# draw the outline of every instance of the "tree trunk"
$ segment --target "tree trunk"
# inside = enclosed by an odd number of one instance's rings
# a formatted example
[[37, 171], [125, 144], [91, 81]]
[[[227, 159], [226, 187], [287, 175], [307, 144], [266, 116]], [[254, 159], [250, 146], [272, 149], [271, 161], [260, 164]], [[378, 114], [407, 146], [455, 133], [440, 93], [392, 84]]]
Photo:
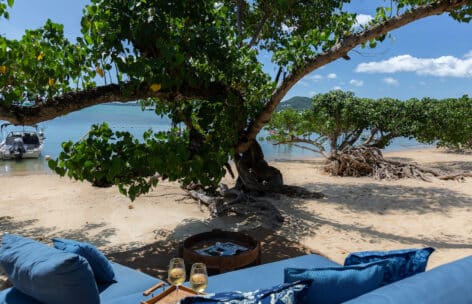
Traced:
[[253, 195], [259, 196], [268, 193], [278, 193], [293, 197], [310, 198], [314, 198], [318, 199], [324, 197], [324, 195], [320, 193], [307, 190], [301, 187], [284, 184], [282, 173], [276, 168], [269, 165], [264, 159], [264, 155], [260, 146], [256, 140], [253, 141], [248, 150], [240, 156], [236, 158], [236, 166], [239, 176], [235, 188], [244, 192], [248, 192]]
[[282, 173], [277, 169], [269, 165], [264, 159], [264, 154], [259, 144], [255, 139], [248, 150], [236, 159], [236, 166], [239, 176], [236, 184], [236, 188], [246, 191], [259, 193], [270, 192], [280, 192], [281, 188], [283, 185], [283, 180]]

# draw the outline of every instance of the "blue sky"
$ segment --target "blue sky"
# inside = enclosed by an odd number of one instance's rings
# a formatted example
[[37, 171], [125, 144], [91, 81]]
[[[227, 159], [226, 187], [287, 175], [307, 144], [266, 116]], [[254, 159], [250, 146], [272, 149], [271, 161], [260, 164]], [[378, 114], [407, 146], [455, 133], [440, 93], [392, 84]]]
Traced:
[[[349, 53], [351, 60], [341, 59], [313, 72], [302, 80], [287, 94], [286, 98], [294, 96], [310, 96], [338, 88], [355, 92], [357, 96], [374, 98], [387, 97], [406, 99], [413, 97], [432, 97], [436, 98], [459, 97], [465, 94], [472, 96], [472, 24], [459, 23], [446, 16], [434, 16], [414, 23], [392, 32], [390, 37], [374, 49], [358, 48]], [[81, 10], [88, 1], [84, 0], [45, 0], [41, 1], [23, 0], [15, 0], [14, 8], [10, 12], [10, 21], [0, 20], [0, 34], [10, 37], [19, 37], [25, 28], [33, 28], [41, 26], [47, 18], [64, 24], [67, 37], [72, 38], [80, 34], [80, 26]], [[349, 6], [350, 10], [358, 12], [365, 19], [374, 14], [375, 5], [385, 5], [384, 0], [353, 0]], [[274, 75], [276, 69], [267, 63], [266, 71]], [[262, 56], [263, 62], [268, 60]]]

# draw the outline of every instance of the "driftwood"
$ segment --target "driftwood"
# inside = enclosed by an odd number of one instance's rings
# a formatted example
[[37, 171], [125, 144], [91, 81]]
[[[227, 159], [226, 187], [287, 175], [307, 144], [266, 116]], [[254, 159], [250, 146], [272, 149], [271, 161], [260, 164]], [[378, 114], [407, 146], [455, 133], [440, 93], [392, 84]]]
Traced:
[[472, 177], [472, 173], [458, 173], [456, 174], [446, 175], [438, 176], [439, 179], [444, 180], [462, 180], [466, 177]]
[[354, 177], [367, 176], [372, 176], [376, 179], [386, 179], [393, 180], [403, 178], [418, 178], [425, 181], [431, 181], [431, 176], [442, 180], [461, 180], [467, 177], [472, 177], [472, 173], [465, 172], [452, 174], [446, 174], [440, 171], [421, 167], [411, 163], [407, 163], [385, 159], [382, 154], [380, 149], [374, 147], [364, 146], [359, 146], [347, 149], [332, 156], [324, 170], [332, 175], [339, 176], [350, 176]]

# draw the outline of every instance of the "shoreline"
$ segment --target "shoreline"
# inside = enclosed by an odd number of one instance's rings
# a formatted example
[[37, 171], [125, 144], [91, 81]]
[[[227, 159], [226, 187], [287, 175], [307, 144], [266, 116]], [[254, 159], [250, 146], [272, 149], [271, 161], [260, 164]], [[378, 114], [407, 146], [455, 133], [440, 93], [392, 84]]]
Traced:
[[[19, 169], [16, 161], [12, 160], [4, 161], [0, 160], [0, 177], [38, 175], [53, 175], [57, 174], [49, 169], [47, 162], [42, 156], [39, 160], [23, 160], [19, 163], [24, 165], [21, 167], [27, 169]], [[285, 162], [315, 161], [324, 160], [323, 156], [315, 154], [304, 157], [303, 156], [282, 158], [280, 157], [272, 157], [266, 158], [266, 161], [270, 163]], [[422, 148], [418, 147], [412, 147], [400, 148], [392, 150], [383, 151], [384, 156], [388, 157], [397, 153], [410, 152], [414, 153], [424, 151], [430, 152], [437, 151], [444, 151], [440, 148], [426, 146]], [[35, 169], [27, 168], [29, 162], [31, 166], [40, 167]]]
[[[299, 186], [325, 195], [324, 199], [309, 199], [293, 198], [280, 195], [269, 196], [262, 198], [272, 204], [285, 219], [279, 226], [268, 227], [261, 221], [234, 215], [212, 218], [207, 208], [190, 199], [176, 183], [162, 182], [151, 192], [138, 198], [132, 203], [115, 188], [96, 188], [88, 184], [60, 177], [54, 173], [10, 176], [0, 176], [0, 211], [0, 235], [6, 232], [19, 234], [48, 243], [51, 237], [70, 238], [90, 242], [105, 252], [108, 257], [120, 263], [156, 276], [162, 276], [165, 272], [169, 258], [177, 255], [177, 244], [190, 235], [214, 229], [242, 230], [263, 241], [263, 261], [267, 262], [313, 252], [319, 253], [341, 264], [349, 252], [372, 250], [389, 250], [433, 246], [437, 251], [431, 256], [428, 269], [472, 254], [472, 178], [467, 178], [462, 182], [433, 179], [431, 183], [413, 179], [380, 181], [367, 177], [358, 178], [329, 176], [321, 172], [319, 158], [309, 160], [286, 160], [269, 163], [281, 170], [286, 184]], [[386, 156], [438, 169], [472, 171], [472, 155], [447, 153], [435, 148], [386, 153]], [[234, 184], [234, 180], [227, 176], [221, 181], [230, 186]]]

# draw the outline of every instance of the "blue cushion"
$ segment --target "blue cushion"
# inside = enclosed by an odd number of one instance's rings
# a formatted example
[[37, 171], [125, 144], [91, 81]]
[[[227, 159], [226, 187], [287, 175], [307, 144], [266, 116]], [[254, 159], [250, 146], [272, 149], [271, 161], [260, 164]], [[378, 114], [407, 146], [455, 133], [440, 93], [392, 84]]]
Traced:
[[389, 251], [370, 251], [351, 253], [345, 260], [345, 266], [371, 262], [383, 260], [387, 260], [383, 283], [381, 284], [386, 285], [413, 275], [425, 271], [430, 254], [434, 252], [434, 248], [429, 247], [421, 249], [408, 249]]
[[17, 289], [14, 287], [0, 291], [0, 303], [3, 304], [44, 304], [27, 295], [21, 292]]
[[95, 279], [100, 283], [107, 283], [114, 282], [114, 277], [115, 275], [111, 266], [108, 260], [103, 253], [99, 251], [96, 247], [88, 243], [65, 239], [53, 238], [52, 240], [55, 248], [68, 252], [77, 254], [83, 257], [87, 260], [91, 267], [95, 276]]
[[[100, 303], [105, 304], [118, 304], [139, 303], [144, 300], [148, 300], [151, 296], [146, 297], [142, 295], [143, 291], [161, 281], [146, 274], [116, 263], [111, 262], [115, 275], [116, 283], [107, 283], [98, 285], [100, 299]], [[17, 289], [15, 287], [0, 291], [0, 304], [40, 304], [42, 303], [21, 292]], [[153, 294], [155, 295], [163, 290], [160, 289]]]
[[76, 304], [86, 303], [95, 304], [99, 304], [99, 298], [98, 291], [91, 268], [87, 261], [78, 255], [64, 252], [58, 250], [30, 239], [6, 233], [3, 237], [0, 249], [0, 263], [9, 277], [9, 279], [16, 289], [40, 302], [51, 304], [71, 303]]
[[211, 294], [204, 296], [188, 297], [180, 301], [180, 304], [190, 304], [197, 303], [202, 304], [228, 303], [235, 304], [239, 303], [244, 304], [292, 304], [297, 302], [301, 292], [306, 288], [306, 285], [298, 281], [291, 283], [278, 285], [269, 289], [259, 290], [251, 292], [226, 292]]
[[382, 287], [347, 302], [350, 304], [394, 304], [398, 303], [407, 304], [442, 304], [446, 303], [463, 304], [468, 304], [472, 303], [472, 290], [471, 286], [472, 274], [472, 256], [467, 257], [429, 270]]
[[340, 303], [354, 298], [381, 286], [384, 273], [384, 269], [385, 261], [371, 263], [351, 266], [341, 267], [317, 268], [311, 269], [289, 268], [285, 269], [285, 282], [292, 282], [302, 280], [311, 280], [312, 282], [302, 300], [302, 303], [315, 303], [319, 304]]
[[[98, 284], [101, 302], [107, 304], [110, 300], [119, 298], [136, 293], [141, 293], [161, 281], [144, 273], [127, 267], [113, 262], [111, 264], [115, 274], [115, 279], [118, 283], [112, 283]], [[135, 303], [140, 303], [140, 301], [136, 301]], [[141, 300], [145, 298], [142, 296]], [[129, 303], [133, 303], [131, 300]]]
[[284, 269], [290, 267], [304, 268], [329, 267], [340, 266], [340, 265], [326, 258], [316, 254], [307, 255], [291, 258], [238, 270], [224, 273], [222, 274], [210, 276], [208, 282], [208, 287], [206, 291], [210, 293], [239, 290], [237, 291], [252, 291], [256, 289], [267, 289], [284, 282]]

